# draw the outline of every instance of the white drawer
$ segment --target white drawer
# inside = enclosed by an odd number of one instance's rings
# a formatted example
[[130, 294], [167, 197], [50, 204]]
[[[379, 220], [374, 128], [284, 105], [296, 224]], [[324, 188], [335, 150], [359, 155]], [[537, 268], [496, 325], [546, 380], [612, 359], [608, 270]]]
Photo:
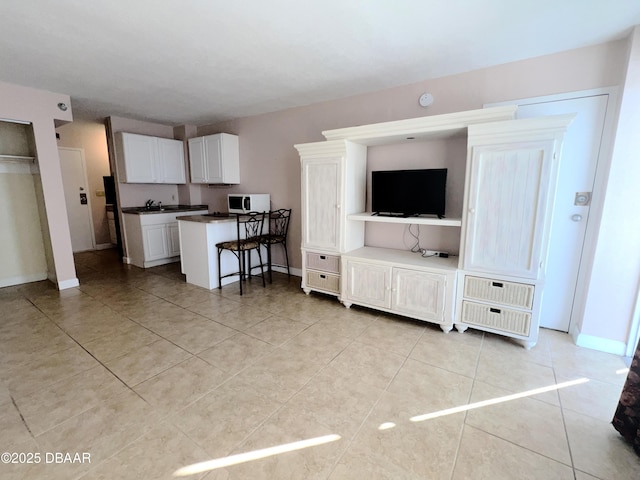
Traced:
[[466, 275], [464, 283], [464, 298], [473, 299], [506, 305], [514, 306], [528, 309], [532, 309], [535, 286], [532, 285], [471, 276]]
[[306, 267], [309, 269], [319, 270], [324, 272], [335, 273], [340, 273], [340, 256], [322, 254], [313, 252], [306, 252]]
[[465, 301], [462, 301], [462, 322], [466, 324], [488, 327], [496, 330], [524, 336], [529, 336], [531, 317], [531, 313], [522, 311], [515, 310]]
[[312, 288], [324, 290], [329, 292], [338, 293], [340, 292], [340, 275], [325, 274], [320, 272], [310, 271], [306, 271], [306, 286]]

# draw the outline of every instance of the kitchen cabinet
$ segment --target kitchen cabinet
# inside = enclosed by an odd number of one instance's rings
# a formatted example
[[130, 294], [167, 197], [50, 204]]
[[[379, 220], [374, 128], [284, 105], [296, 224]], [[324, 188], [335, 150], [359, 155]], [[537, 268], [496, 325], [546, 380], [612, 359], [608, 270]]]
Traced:
[[208, 209], [179, 212], [143, 214], [124, 213], [124, 233], [126, 252], [125, 262], [143, 268], [147, 268], [168, 263], [179, 261], [180, 257], [180, 244], [177, 218], [181, 216], [207, 214]]
[[443, 331], [448, 332], [453, 328], [453, 305], [456, 280], [457, 261], [447, 258], [425, 258], [406, 251], [372, 247], [365, 247], [342, 255], [343, 273], [342, 302], [347, 307], [355, 304], [439, 324]]
[[123, 183], [151, 183], [182, 184], [186, 183], [183, 141], [122, 132], [118, 132], [116, 136], [117, 162], [119, 181]]
[[348, 219], [347, 215], [364, 210], [366, 198], [365, 192], [366, 178], [366, 146], [340, 140], [333, 142], [322, 142], [295, 146], [301, 154], [302, 196], [302, 226], [303, 274], [302, 287], [305, 293], [315, 290], [340, 296], [340, 254], [362, 246], [364, 239], [364, 223]]
[[221, 184], [240, 184], [239, 153], [239, 136], [223, 133], [200, 137], [188, 139], [189, 151], [189, 159], [192, 183]]

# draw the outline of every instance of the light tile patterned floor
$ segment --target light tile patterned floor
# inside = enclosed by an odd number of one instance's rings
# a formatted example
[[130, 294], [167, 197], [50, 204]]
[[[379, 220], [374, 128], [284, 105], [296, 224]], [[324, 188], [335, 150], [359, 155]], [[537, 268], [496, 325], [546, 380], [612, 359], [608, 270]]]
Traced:
[[[118, 264], [112, 250], [75, 255], [81, 287], [58, 293], [48, 281], [0, 289], [0, 451], [41, 453], [40, 464], [0, 464], [1, 479], [171, 479], [176, 469], [197, 463], [317, 438], [326, 442], [194, 474], [185, 478], [228, 479], [568, 479], [638, 480], [640, 460], [609, 425], [625, 375], [615, 372], [626, 367], [622, 358], [573, 346], [567, 335], [543, 330], [539, 344], [529, 352], [506, 339], [476, 331], [443, 334], [438, 327], [358, 308], [345, 309], [334, 298], [302, 294], [298, 279], [278, 274], [265, 290], [255, 279], [241, 298], [236, 283], [211, 292], [185, 284], [177, 264], [144, 270]], [[47, 463], [46, 452], [91, 453], [91, 463]], [[585, 383], [517, 398], [513, 394], [583, 378]], [[469, 404], [476, 408], [449, 410]]]

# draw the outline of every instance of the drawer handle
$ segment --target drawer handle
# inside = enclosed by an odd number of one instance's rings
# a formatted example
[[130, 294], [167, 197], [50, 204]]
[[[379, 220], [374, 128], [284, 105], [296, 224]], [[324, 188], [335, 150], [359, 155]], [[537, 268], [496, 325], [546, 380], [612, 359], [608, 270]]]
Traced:
[[326, 275], [322, 274], [321, 273], [320, 278], [325, 279], [327, 278]]
[[492, 286], [494, 287], [503, 288], [504, 284], [499, 282], [492, 282]]
[[325, 255], [321, 255], [319, 258], [322, 260], [326, 260], [326, 256]]
[[501, 310], [496, 308], [490, 308], [490, 312], [493, 313], [501, 314]]

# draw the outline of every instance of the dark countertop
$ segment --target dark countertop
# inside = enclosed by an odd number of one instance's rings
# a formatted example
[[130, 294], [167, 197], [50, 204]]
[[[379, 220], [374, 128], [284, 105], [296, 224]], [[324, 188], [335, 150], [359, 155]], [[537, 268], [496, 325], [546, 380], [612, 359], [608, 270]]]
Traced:
[[195, 215], [183, 216], [178, 218], [179, 221], [187, 221], [201, 223], [210, 223], [233, 222], [237, 221], [235, 215], [228, 216], [230, 215], [210, 214], [203, 214], [201, 215]]
[[182, 205], [163, 205], [162, 208], [155, 206], [148, 208], [144, 206], [136, 207], [126, 207], [122, 208], [122, 213], [135, 214], [139, 215], [144, 214], [174, 213], [175, 212], [185, 212], [203, 210], [208, 210], [208, 205]]

